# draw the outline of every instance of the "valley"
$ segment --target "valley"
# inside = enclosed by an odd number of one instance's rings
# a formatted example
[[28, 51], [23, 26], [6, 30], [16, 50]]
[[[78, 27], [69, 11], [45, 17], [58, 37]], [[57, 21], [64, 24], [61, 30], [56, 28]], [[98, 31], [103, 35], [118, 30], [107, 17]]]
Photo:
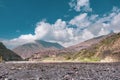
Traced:
[[120, 80], [120, 0], [0, 0], [0, 80]]

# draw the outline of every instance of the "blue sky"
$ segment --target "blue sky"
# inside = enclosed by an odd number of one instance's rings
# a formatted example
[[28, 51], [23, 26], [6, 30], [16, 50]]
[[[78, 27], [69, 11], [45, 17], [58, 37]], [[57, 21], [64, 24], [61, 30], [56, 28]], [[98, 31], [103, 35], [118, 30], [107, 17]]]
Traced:
[[112, 31], [116, 32], [120, 32], [119, 20], [120, 22], [120, 0], [50, 0], [4, 0], [0, 0], [0, 40], [9, 48], [13, 48], [17, 46], [28, 42], [32, 42], [37, 39], [40, 39], [48, 41], [57, 42], [63, 45], [64, 46], [70, 46], [86, 40], [95, 37], [108, 34]]
[[[47, 19], [47, 21], [52, 22], [52, 23], [57, 20], [56, 19], [60, 18], [64, 18], [64, 14], [66, 14], [69, 8], [68, 3], [69, 0], [65, 0], [67, 1], [66, 3], [64, 0], [60, 1], [62, 0], [54, 0], [50, 2], [49, 0], [0, 0], [0, 5], [3, 5], [3, 7], [0, 7], [0, 27], [1, 25], [0, 33], [0, 37], [3, 38], [13, 38], [18, 36], [22, 34], [31, 33], [33, 33], [36, 26], [35, 26], [37, 22], [41, 21], [43, 19]], [[18, 31], [21, 33], [16, 33], [16, 31]], [[7, 32], [6, 29], [7, 29], [9, 28], [9, 29]], [[64, 5], [64, 6], [61, 5], [65, 4]]]

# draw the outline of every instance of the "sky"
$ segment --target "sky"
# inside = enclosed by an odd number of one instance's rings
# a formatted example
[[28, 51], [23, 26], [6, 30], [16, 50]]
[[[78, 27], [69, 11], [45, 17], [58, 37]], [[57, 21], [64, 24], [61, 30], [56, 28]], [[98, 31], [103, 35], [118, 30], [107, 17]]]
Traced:
[[33, 42], [36, 40], [43, 40], [51, 42], [56, 42], [66, 47], [77, 44], [86, 40], [96, 37], [109, 34], [109, 33], [113, 32], [117, 33], [120, 32], [120, 0], [0, 0], [0, 41], [4, 43], [8, 48], [12, 49], [18, 46], [26, 43]]

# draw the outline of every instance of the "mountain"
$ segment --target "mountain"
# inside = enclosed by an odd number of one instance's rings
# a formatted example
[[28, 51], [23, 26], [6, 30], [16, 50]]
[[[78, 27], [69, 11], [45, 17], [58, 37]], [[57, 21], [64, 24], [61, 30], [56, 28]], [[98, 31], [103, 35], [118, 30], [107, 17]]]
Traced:
[[65, 60], [76, 61], [89, 61], [87, 62], [91, 61], [95, 61], [108, 62], [115, 62], [120, 61], [120, 33], [114, 33], [112, 34], [106, 35], [105, 37], [101, 38], [101, 40], [95, 44], [92, 45], [86, 48], [82, 49], [78, 52], [69, 53], [63, 54], [59, 54], [55, 57], [60, 57]]
[[71, 46], [67, 48], [65, 48], [62, 50], [60, 51], [63, 53], [65, 53], [68, 52], [66, 53], [70, 52], [68, 53], [74, 52], [78, 52], [83, 49], [85, 49], [92, 46], [93, 45], [98, 43], [105, 38], [107, 37], [105, 36], [101, 36], [99, 37], [98, 37], [85, 41], [75, 45]]
[[15, 61], [22, 60], [22, 58], [12, 51], [6, 48], [3, 44], [3, 43], [0, 42], [0, 57], [2, 57], [2, 60], [7, 61]]
[[54, 59], [56, 55], [58, 57], [59, 55], [60, 59], [59, 57], [60, 61], [61, 59], [65, 60], [61, 57], [65, 56], [67, 57], [75, 53], [78, 53], [80, 50], [85, 49], [92, 46], [93, 45], [98, 43], [105, 38], [107, 37], [105, 36], [99, 36], [101, 37], [94, 38], [81, 43], [80, 43], [76, 45], [70, 46], [70, 47], [59, 50], [48, 50], [40, 51], [37, 53], [36, 53], [30, 57], [29, 56], [29, 60], [41, 60], [45, 58], [48, 58], [49, 56], [49, 58], [53, 56], [54, 56]]
[[98, 43], [86, 49], [81, 50], [79, 53], [75, 54], [77, 56], [74, 56], [75, 59], [79, 58], [78, 59], [84, 58], [85, 59], [89, 59], [90, 60], [91, 59], [100, 61], [104, 62], [102, 61], [107, 62], [113, 62], [120, 61], [120, 33], [119, 33], [114, 34], [116, 33], [109, 35], [101, 41]]
[[40, 40], [36, 40], [36, 41], [32, 43], [28, 43], [17, 47], [14, 49], [12, 50], [23, 58], [25, 59], [36, 53], [40, 52], [41, 51], [52, 50], [63, 49], [64, 47], [57, 43], [48, 42]]
[[51, 56], [50, 54], [50, 56], [48, 55], [44, 56], [40, 55], [42, 53], [40, 52], [36, 54], [32, 55], [32, 57], [30, 57], [30, 60], [34, 60], [47, 61], [86, 61], [84, 62], [88, 61], [89, 62], [94, 61], [109, 62], [113, 62], [120, 61], [120, 33], [114, 33], [107, 35], [91, 39], [76, 45], [60, 50], [54, 51], [50, 53], [55, 53]]

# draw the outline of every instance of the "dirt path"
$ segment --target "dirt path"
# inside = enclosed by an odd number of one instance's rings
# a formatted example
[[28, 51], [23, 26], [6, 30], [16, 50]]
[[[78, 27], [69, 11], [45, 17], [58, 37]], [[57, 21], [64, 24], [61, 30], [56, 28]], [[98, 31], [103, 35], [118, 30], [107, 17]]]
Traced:
[[6, 63], [1, 63], [0, 66], [0, 80], [120, 80], [120, 63], [74, 63], [70, 62], [60, 63], [48, 63], [32, 62], [8, 62]]

